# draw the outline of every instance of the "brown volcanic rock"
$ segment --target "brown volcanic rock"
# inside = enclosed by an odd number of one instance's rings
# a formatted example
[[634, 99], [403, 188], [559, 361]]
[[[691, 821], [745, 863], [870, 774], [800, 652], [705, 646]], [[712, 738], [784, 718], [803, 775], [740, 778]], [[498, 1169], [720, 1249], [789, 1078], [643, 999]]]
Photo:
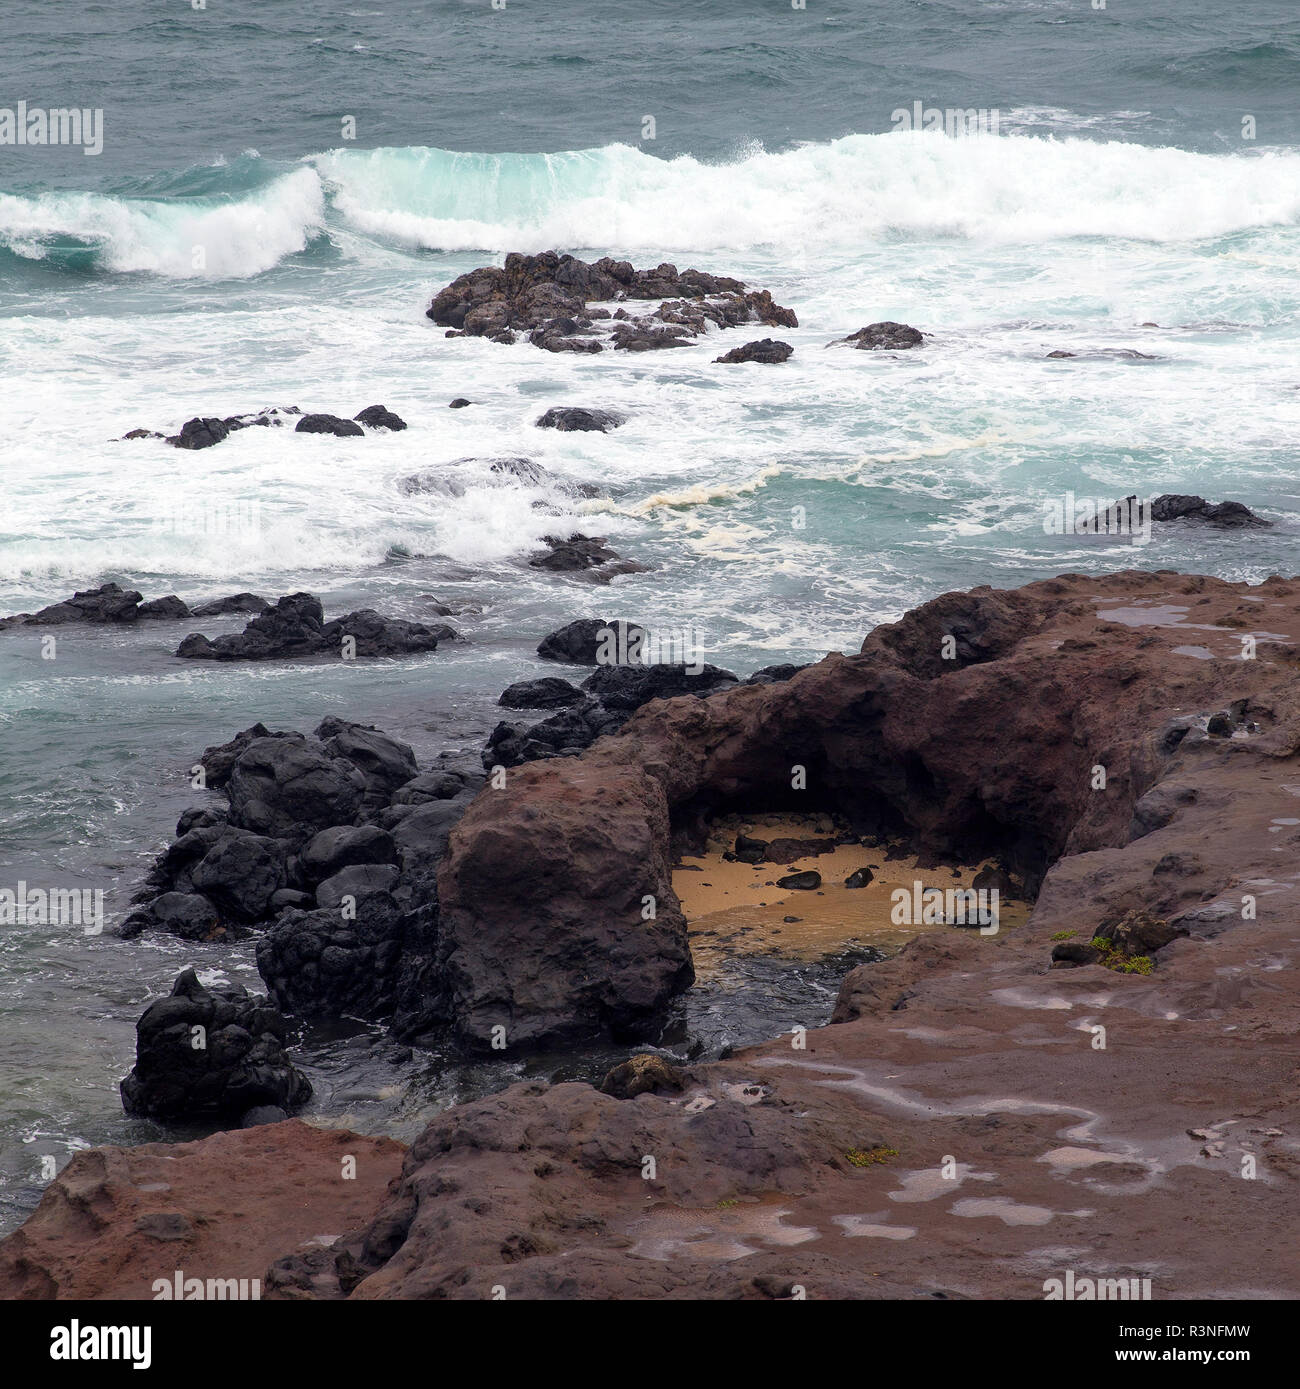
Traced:
[[[658, 782], [635, 769], [590, 766], [581, 758], [563, 758], [510, 770], [504, 789], [488, 788], [470, 805], [439, 878], [440, 892], [450, 893], [440, 914], [442, 939], [458, 1032], [469, 1046], [489, 1047], [494, 1026], [504, 1026], [507, 1049], [573, 1040], [605, 1030], [631, 1034], [694, 979], [683, 917], [670, 883], [667, 807]], [[575, 818], [570, 808], [581, 805], [587, 813]]]
[[[987, 846], [1039, 889], [1029, 923], [989, 936], [938, 928], [845, 978], [833, 1025], [780, 1038], [682, 1074], [683, 1091], [618, 1099], [581, 1084], [524, 1084], [438, 1116], [411, 1149], [398, 1182], [376, 1213], [330, 1247], [294, 1252], [287, 1240], [268, 1281], [284, 1297], [549, 1298], [1043, 1298], [1052, 1278], [1150, 1278], [1153, 1298], [1300, 1297], [1300, 1261], [1290, 1220], [1300, 1178], [1300, 971], [1294, 915], [1300, 769], [1300, 581], [1254, 585], [1135, 572], [946, 596], [868, 637], [860, 656], [831, 657], [785, 682], [651, 704], [580, 757], [528, 765], [479, 798], [455, 833], [443, 876], [473, 1019], [602, 1010], [584, 976], [619, 941], [651, 959], [636, 905], [641, 876], [666, 919], [669, 815], [684, 835], [714, 809], [839, 808], [865, 826], [876, 820], [932, 849]], [[1086, 941], [1103, 929], [1157, 951], [1151, 975], [1051, 965], [1054, 937]], [[1256, 660], [1240, 660], [1242, 634], [1258, 637]], [[808, 790], [791, 792], [791, 765], [805, 767]]]
[[[738, 1085], [724, 1069], [711, 1067], [679, 1097], [645, 1094], [622, 1100], [580, 1083], [526, 1083], [447, 1112], [434, 1120], [411, 1148], [401, 1178], [369, 1227], [310, 1260], [314, 1295], [384, 1298], [490, 1299], [494, 1287], [505, 1287], [507, 1297], [642, 1297], [735, 1295], [736, 1271], [686, 1256], [669, 1264], [637, 1251], [638, 1222], [665, 1203], [707, 1213], [749, 1191], [805, 1191], [816, 1186], [824, 1168], [861, 1143], [874, 1147], [879, 1138], [852, 1113], [815, 1094], [804, 1110], [766, 1099], [766, 1087]], [[273, 1283], [303, 1287], [304, 1260], [291, 1256], [272, 1271]], [[645, 1178], [647, 1155], [654, 1158], [653, 1176]]]
[[[726, 689], [707, 698], [653, 701], [583, 754], [516, 771], [504, 791], [486, 790], [452, 833], [439, 896], [461, 950], [465, 1036], [479, 1038], [486, 1022], [509, 1022], [512, 1034], [536, 1042], [567, 1033], [568, 998], [591, 995], [589, 950], [599, 943], [636, 939], [636, 909], [643, 893], [654, 894], [661, 924], [679, 917], [666, 873], [672, 825], [688, 836], [711, 814], [728, 811], [833, 810], [859, 833], [906, 835], [916, 850], [974, 860], [996, 856], [1035, 893], [1053, 864], [1056, 881], [1072, 878], [1078, 854], [1116, 856], [1110, 880], [1134, 884], [1095, 903], [1099, 916], [1144, 906], [1169, 919], [1190, 905], [1185, 875], [1153, 875], [1145, 849], [1131, 850], [1145, 807], [1167, 779], [1183, 791], [1205, 784], [1200, 801], [1175, 815], [1213, 824], [1223, 808], [1222, 784], [1233, 768], [1268, 766], [1300, 746], [1300, 700], [1294, 648], [1261, 640], [1257, 660], [1240, 661], [1242, 631], [1288, 635], [1300, 627], [1294, 588], [1277, 579], [1255, 588], [1208, 579], [1133, 572], [1045, 581], [1014, 591], [945, 595], [868, 636], [859, 656], [832, 655], [781, 683]], [[636, 987], [637, 1012], [689, 979], [678, 945], [664, 955], [654, 946], [656, 987]], [[1236, 872], [1237, 862], [1201, 853], [1196, 892]], [[1204, 731], [1212, 715], [1231, 706], [1245, 711], [1236, 736], [1211, 739]], [[507, 953], [535, 960], [539, 950], [552, 971], [545, 991], [530, 967], [517, 976]], [[585, 1021], [618, 1014], [618, 985], [601, 984], [601, 1007], [582, 1009]], [[1222, 659], [1202, 660], [1174, 650], [1212, 640]], [[1162, 618], [1183, 616], [1197, 626], [1161, 625]], [[1092, 789], [1098, 766], [1105, 769], [1105, 789]], [[510, 941], [498, 959], [487, 942]]]
[[[317, 1128], [292, 1120], [176, 1144], [152, 1143], [129, 1149], [109, 1146], [78, 1152], [48, 1187], [37, 1210], [20, 1229], [0, 1242], [0, 1298], [153, 1299], [153, 1282], [182, 1270], [187, 1277], [262, 1279], [271, 1260], [295, 1246], [322, 1236], [333, 1237], [370, 1217], [399, 1170], [406, 1146], [393, 1140]], [[355, 1180], [343, 1180], [343, 1159], [350, 1154], [356, 1161]]]
[[[790, 763], [806, 764], [810, 798], [892, 821], [922, 843], [996, 848], [1041, 888], [1028, 924], [989, 936], [938, 928], [845, 978], [832, 1026], [785, 1037], [683, 1074], [684, 1091], [619, 1100], [578, 1085], [523, 1085], [439, 1117], [413, 1147], [400, 1183], [373, 1223], [317, 1257], [311, 1296], [507, 1297], [732, 1298], [945, 1297], [1043, 1298], [1056, 1278], [1151, 1279], [1153, 1299], [1300, 1296], [1300, 1258], [1285, 1211], [1300, 1197], [1300, 970], [1294, 918], [1300, 749], [1300, 584], [1275, 579], [1254, 587], [1166, 574], [1125, 573], [945, 597], [869, 637], [859, 657], [832, 657], [785, 683], [651, 705], [577, 760], [529, 766], [494, 816], [467, 819], [453, 837], [454, 857], [514, 849], [523, 827], [546, 815], [555, 850], [549, 881], [591, 931], [604, 913], [590, 858], [574, 852], [579, 824], [599, 823], [601, 835], [666, 837], [665, 809], [685, 821], [703, 805], [788, 803]], [[1100, 932], [1156, 953], [1150, 975], [1051, 963], [1057, 936], [1085, 942]], [[481, 909], [448, 879], [468, 936]], [[931, 659], [949, 635], [964, 654], [946, 674]], [[1239, 660], [1243, 632], [1259, 637], [1256, 660]], [[1231, 728], [1222, 738], [1205, 731], [1214, 714]], [[1134, 812], [1172, 786], [1151, 817]]]

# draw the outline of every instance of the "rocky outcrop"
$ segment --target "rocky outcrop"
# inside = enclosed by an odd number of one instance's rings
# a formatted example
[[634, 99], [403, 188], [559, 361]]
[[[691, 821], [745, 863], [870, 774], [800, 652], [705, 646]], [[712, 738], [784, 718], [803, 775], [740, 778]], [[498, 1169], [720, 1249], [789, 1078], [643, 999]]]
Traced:
[[333, 415], [321, 413], [305, 414], [295, 425], [295, 432], [315, 434], [328, 434], [338, 437], [363, 437], [365, 432], [359, 423]]
[[577, 665], [596, 665], [603, 651], [609, 650], [612, 641], [616, 650], [626, 650], [628, 646], [643, 629], [625, 621], [597, 618], [593, 619], [579, 619], [548, 635], [538, 644], [537, 653], [540, 658]]
[[395, 432], [405, 430], [408, 426], [403, 419], [383, 405], [377, 404], [366, 407], [354, 416], [354, 420], [370, 428], [380, 428]]
[[236, 432], [251, 427], [281, 427], [292, 421], [296, 432], [333, 434], [338, 437], [360, 437], [366, 432], [360, 425], [373, 429], [402, 430], [408, 426], [402, 419], [382, 405], [372, 405], [361, 410], [351, 420], [325, 413], [305, 413], [298, 407], [272, 407], [255, 413], [225, 417], [197, 417], [187, 420], [175, 435], [167, 436], [157, 431], [140, 428], [129, 430], [122, 438], [128, 440], [147, 438], [163, 439], [174, 447], [191, 451], [209, 448], [223, 442]]
[[305, 592], [285, 596], [250, 621], [242, 633], [225, 635], [212, 639], [196, 632], [186, 637], [175, 653], [182, 658], [227, 661], [282, 659], [328, 654], [344, 658], [396, 656], [437, 650], [439, 640], [456, 635], [450, 627], [429, 628], [423, 624], [384, 617], [368, 608], [325, 622], [321, 600]]
[[733, 364], [747, 362], [755, 362], [769, 364], [779, 364], [785, 362], [793, 353], [793, 348], [790, 344], [769, 338], [763, 338], [733, 349], [715, 359], [716, 364]]
[[[534, 256], [511, 252], [502, 267], [483, 267], [461, 276], [437, 293], [426, 312], [431, 321], [446, 328], [448, 337], [481, 336], [509, 345], [525, 332], [533, 345], [555, 352], [595, 353], [605, 349], [644, 351], [685, 345], [714, 326], [728, 327], [750, 322], [796, 328], [795, 313], [774, 303], [769, 292], [748, 290], [742, 281], [689, 269], [683, 272], [667, 262], [653, 269], [635, 270], [629, 262], [606, 258], [590, 263], [551, 251]], [[663, 300], [655, 310], [639, 315], [590, 305], [634, 300]]]
[[[616, 733], [635, 710], [651, 701], [686, 695], [706, 696], [737, 682], [735, 674], [701, 662], [697, 665], [671, 664], [600, 664], [578, 687], [549, 678], [510, 688], [499, 702], [513, 708], [556, 708], [560, 711], [535, 724], [505, 720], [494, 728], [483, 753], [483, 764], [490, 772], [495, 766], [514, 767], [528, 761], [576, 754], [607, 734]], [[578, 623], [569, 629], [579, 650], [588, 638]], [[614, 626], [604, 626], [593, 637], [603, 647]], [[553, 702], [518, 703], [521, 699]]]
[[[1047, 581], [1014, 591], [948, 594], [871, 633], [858, 656], [834, 656], [777, 683], [725, 687], [706, 698], [651, 703], [632, 715], [618, 733], [573, 756], [551, 744], [548, 723], [492, 735], [501, 765], [513, 748], [530, 763], [509, 777], [510, 794], [487, 806], [488, 793], [453, 831], [440, 885], [443, 914], [468, 941], [479, 928], [491, 940], [506, 921], [537, 921], [541, 938], [554, 937], [553, 917], [534, 908], [535, 878], [589, 937], [627, 933], [630, 884], [622, 898], [604, 891], [604, 850], [590, 848], [593, 822], [619, 843], [637, 846], [643, 890], [666, 911], [653, 865], [669, 853], [671, 827], [693, 834], [702, 819], [730, 809], [832, 811], [859, 833], [901, 834], [919, 851], [974, 862], [998, 858], [1034, 893], [1086, 854], [1124, 851], [1138, 802], [1191, 757], [1206, 760], [1201, 775], [1210, 785], [1243, 757], [1291, 757], [1300, 741], [1290, 650], [1260, 642], [1256, 660], [1242, 661], [1238, 630], [1283, 631], [1278, 605], [1295, 608], [1290, 587], [1277, 579], [1259, 588], [1135, 573]], [[531, 1036], [545, 1035], [535, 996], [506, 987], [489, 1006], [466, 1008], [466, 1032], [479, 1035], [487, 1019], [532, 1012]], [[1154, 860], [1136, 875], [1157, 914], [1172, 919], [1188, 891], [1175, 875], [1152, 875]], [[1190, 635], [1158, 614], [1196, 605], [1196, 643], [1215, 630], [1223, 658], [1204, 662], [1176, 652]], [[1229, 704], [1248, 711], [1236, 733], [1217, 740], [1207, 726]], [[1110, 899], [1136, 887], [1129, 873], [1118, 873], [1093, 907], [1099, 925]], [[1237, 865], [1224, 861], [1197, 889], [1217, 893], [1235, 879]], [[570, 724], [590, 719], [591, 709], [579, 706], [552, 717]], [[989, 747], [1017, 748], [1018, 753], [990, 764]], [[1093, 789], [1098, 767], [1106, 769], [1104, 794]], [[1139, 617], [1148, 605], [1156, 611], [1148, 626]], [[489, 901], [494, 859], [500, 876]]]
[[[457, 1035], [469, 1047], [490, 1049], [496, 1027], [510, 1051], [601, 1035], [636, 1036], [693, 977], [684, 921], [670, 885], [667, 804], [655, 779], [635, 770], [614, 776], [595, 773], [579, 759], [565, 758], [512, 771], [504, 788], [483, 791], [451, 834], [452, 848], [439, 876], [440, 889], [456, 905], [440, 919], [451, 1008]], [[540, 775], [543, 784], [600, 807], [601, 814], [584, 825], [579, 844], [568, 839], [561, 817], [537, 812], [534, 791]], [[605, 909], [593, 914], [588, 905], [598, 882]], [[576, 857], [555, 865], [551, 855], [577, 850]], [[643, 819], [632, 810], [637, 805], [649, 811]], [[511, 844], [511, 863], [499, 851]]]
[[585, 699], [583, 692], [569, 682], [555, 677], [544, 677], [534, 680], [517, 682], [506, 689], [498, 699], [498, 705], [512, 709], [555, 709], [583, 703]]
[[1270, 527], [1273, 523], [1257, 515], [1242, 503], [1231, 501], [1212, 503], [1198, 496], [1181, 494], [1165, 494], [1155, 498], [1151, 505], [1152, 519], [1159, 522], [1182, 520], [1198, 521], [1226, 528]]
[[249, 994], [241, 985], [205, 988], [191, 968], [179, 974], [169, 996], [150, 1005], [137, 1023], [136, 1063], [121, 1084], [122, 1103], [128, 1113], [167, 1121], [203, 1119], [237, 1121], [259, 1107], [275, 1108], [283, 1119], [308, 1101], [313, 1090], [306, 1077], [291, 1064], [284, 1048], [289, 1031], [283, 1016], [263, 997]]
[[829, 345], [850, 345], [859, 350], [881, 350], [892, 351], [909, 350], [923, 345], [925, 334], [912, 326], [892, 321], [880, 321], [869, 325]]
[[125, 589], [111, 582], [94, 589], [75, 592], [71, 598], [44, 608], [34, 614], [22, 613], [0, 619], [0, 628], [19, 625], [64, 625], [76, 623], [99, 624], [132, 624], [140, 620], [156, 619], [161, 620], [180, 619], [190, 616], [191, 612], [184, 602], [174, 595], [145, 602], [138, 591]]
[[588, 581], [604, 583], [621, 574], [648, 571], [648, 566], [622, 557], [608, 547], [604, 537], [590, 537], [575, 533], [568, 537], [544, 536], [543, 541], [550, 548], [533, 556], [528, 562], [531, 567], [555, 572], [580, 574]]
[[581, 407], [552, 407], [536, 420], [536, 427], [553, 429], [563, 432], [608, 432], [625, 422], [627, 417], [617, 412]]
[[222, 615], [234, 612], [263, 613], [271, 606], [265, 599], [255, 594], [245, 592], [207, 601], [191, 607], [191, 615], [195, 617], [206, 617]]
[[399, 1174], [406, 1148], [393, 1139], [320, 1128], [294, 1120], [242, 1130], [223, 1131], [194, 1142], [100, 1147], [76, 1152], [46, 1189], [37, 1210], [20, 1230], [0, 1242], [0, 1299], [156, 1299], [159, 1278], [171, 1285], [177, 1268], [207, 1289], [209, 1280], [221, 1280], [209, 1297], [236, 1297], [238, 1280], [256, 1281], [263, 1297], [268, 1264], [299, 1246], [319, 1247], [319, 1239], [370, 1221], [390, 1182]]

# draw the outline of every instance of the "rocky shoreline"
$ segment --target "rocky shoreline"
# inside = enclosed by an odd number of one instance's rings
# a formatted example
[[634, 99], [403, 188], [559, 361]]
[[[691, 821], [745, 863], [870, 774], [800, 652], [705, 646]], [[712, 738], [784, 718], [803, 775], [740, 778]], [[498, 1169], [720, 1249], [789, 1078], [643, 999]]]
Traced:
[[[1300, 831], [1300, 579], [1245, 585], [1166, 571], [1128, 571], [945, 595], [870, 633], [859, 653], [752, 675], [596, 665], [581, 687], [557, 677], [505, 692], [503, 704], [541, 717], [495, 731], [478, 769], [417, 766], [410, 750], [381, 732], [331, 718], [310, 736], [255, 727], [204, 755], [205, 785], [224, 794], [181, 820], [131, 929], [256, 931], [268, 1000], [213, 995], [182, 975], [170, 1006], [146, 1012], [129, 1101], [154, 1113], [216, 1111], [255, 1126], [180, 1145], [81, 1152], [50, 1184], [37, 1212], [0, 1246], [2, 1295], [147, 1297], [153, 1265], [264, 1279], [265, 1296], [294, 1298], [605, 1297], [1038, 1297], [1052, 1276], [1150, 1277], [1160, 1297], [1297, 1296], [1300, 1262], [1275, 1215], [1300, 1174], [1292, 893]], [[307, 1177], [313, 1147], [334, 1138], [281, 1115], [305, 1098], [282, 1044], [285, 1019], [319, 1010], [387, 1019], [400, 1040], [447, 1028], [469, 1053], [520, 1052], [601, 1035], [635, 1048], [694, 975], [690, 935], [672, 873], [725, 816], [760, 812], [831, 815], [854, 843], [913, 853], [918, 867], [990, 861], [996, 880], [1033, 902], [1026, 922], [988, 932], [942, 926], [844, 977], [831, 1023], [691, 1067], [654, 1055], [615, 1070], [604, 1084], [526, 1082], [436, 1116], [410, 1150], [346, 1134], [348, 1149], [372, 1152], [367, 1186]], [[181, 1068], [181, 1042], [202, 1015], [224, 1049], [196, 1080]], [[543, 640], [541, 654], [581, 667], [596, 633], [576, 624]], [[272, 1219], [287, 1184], [313, 1189], [310, 1217]], [[195, 1178], [163, 1194], [150, 1175], [171, 1156]], [[236, 1253], [216, 1212], [236, 1208], [247, 1237]], [[741, 862], [768, 860], [752, 840], [735, 846]], [[853, 897], [885, 891], [867, 876]]]

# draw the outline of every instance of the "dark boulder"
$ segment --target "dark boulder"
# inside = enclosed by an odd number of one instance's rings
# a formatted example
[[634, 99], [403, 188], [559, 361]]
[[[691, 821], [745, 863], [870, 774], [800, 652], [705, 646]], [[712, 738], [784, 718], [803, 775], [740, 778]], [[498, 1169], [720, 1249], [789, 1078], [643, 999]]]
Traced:
[[764, 338], [733, 349], [713, 360], [719, 364], [732, 364], [750, 362], [777, 364], [785, 362], [793, 353], [793, 348], [790, 344], [769, 338]]
[[216, 616], [236, 612], [264, 613], [271, 606], [266, 600], [255, 594], [245, 592], [201, 603], [191, 609], [191, 616], [198, 617]]
[[806, 870], [797, 873], [786, 875], [776, 880], [776, 887], [788, 890], [815, 890], [821, 888], [822, 880], [820, 873], [812, 870]]
[[329, 434], [339, 437], [364, 437], [364, 431], [361, 426], [353, 421], [327, 414], [317, 413], [301, 416], [296, 425], [296, 432], [319, 434]]
[[298, 873], [307, 883], [320, 884], [343, 869], [356, 865], [395, 864], [397, 857], [397, 849], [391, 835], [375, 826], [333, 826], [319, 832], [304, 847], [298, 857]]
[[565, 539], [553, 536], [544, 536], [543, 540], [550, 548], [531, 557], [529, 566], [554, 572], [583, 573], [585, 577], [604, 583], [618, 574], [633, 572], [646, 572], [647, 566], [623, 558], [607, 546], [603, 537], [590, 537], [576, 533]]
[[341, 909], [347, 904], [359, 904], [363, 899], [379, 895], [390, 896], [397, 885], [400, 875], [399, 867], [391, 863], [367, 863], [350, 865], [339, 870], [317, 885], [314, 904], [321, 909]]
[[556, 709], [583, 702], [586, 697], [581, 690], [567, 681], [556, 677], [543, 677], [538, 679], [518, 682], [508, 687], [499, 698], [497, 703], [503, 707], [518, 709]]
[[284, 1048], [289, 1031], [282, 1015], [264, 998], [236, 985], [206, 989], [191, 968], [179, 975], [169, 996], [150, 1005], [137, 1023], [136, 1063], [120, 1087], [124, 1109], [130, 1114], [165, 1120], [205, 1118], [236, 1120], [258, 1106], [270, 1105], [287, 1112], [301, 1107], [311, 1097], [311, 1085], [291, 1063]]
[[835, 852], [840, 843], [834, 838], [810, 838], [778, 837], [769, 842], [766, 851], [766, 860], [771, 864], [790, 865], [800, 859]]
[[235, 826], [217, 827], [217, 837], [205, 854], [190, 870], [189, 878], [194, 890], [207, 898], [226, 915], [245, 922], [257, 922], [269, 916], [272, 895], [287, 884], [285, 848], [278, 840], [244, 830]]
[[429, 628], [422, 624], [387, 618], [368, 608], [325, 622], [320, 600], [307, 592], [283, 596], [275, 605], [251, 620], [242, 633], [224, 635], [212, 640], [201, 634], [188, 635], [176, 651], [177, 656], [193, 659], [232, 660], [265, 660], [325, 654], [362, 657], [395, 656], [436, 650], [439, 640], [455, 633], [449, 627]]
[[869, 325], [842, 339], [837, 340], [838, 343], [852, 344], [857, 350], [888, 350], [895, 351], [912, 349], [923, 345], [924, 337], [922, 332], [908, 325], [892, 321], [880, 321]]
[[759, 838], [738, 834], [735, 841], [734, 856], [739, 861], [751, 864], [757, 864], [765, 861], [767, 856], [768, 842]]
[[538, 428], [552, 428], [562, 432], [582, 431], [591, 432], [608, 432], [626, 421], [626, 415], [611, 411], [578, 407], [552, 407], [535, 421]]
[[465, 408], [470, 406], [473, 403], [464, 397], [458, 397], [449, 402], [449, 408], [456, 409]]
[[[221, 788], [227, 784], [232, 769], [239, 756], [255, 740], [267, 738], [289, 739], [304, 742], [303, 734], [293, 731], [273, 732], [260, 722], [236, 734], [234, 738], [225, 744], [207, 747], [198, 761], [204, 770], [206, 785], [209, 789]], [[178, 829], [178, 834], [185, 832]]]
[[324, 828], [353, 823], [360, 811], [366, 788], [364, 777], [350, 761], [329, 755], [321, 744], [287, 738], [264, 738], [251, 741], [235, 762], [229, 777], [230, 816], [232, 824], [259, 833], [302, 843]]
[[406, 911], [385, 891], [357, 895], [354, 910], [343, 911], [338, 906], [310, 911], [285, 910], [257, 945], [257, 967], [275, 1002], [290, 1013], [306, 1017], [359, 1017], [371, 1020], [400, 1019], [404, 1035], [431, 1027], [444, 1020], [434, 959], [437, 937], [437, 901], [431, 885], [420, 907]]
[[874, 875], [870, 867], [862, 867], [851, 873], [845, 880], [844, 885], [845, 889], [861, 889], [869, 885], [874, 880]]
[[194, 941], [208, 941], [223, 934], [220, 914], [209, 899], [197, 893], [171, 891], [160, 894], [145, 906], [131, 913], [121, 927], [119, 934], [125, 939], [133, 938], [147, 929], [158, 929], [182, 939]]
[[1155, 498], [1151, 505], [1152, 520], [1162, 522], [1181, 520], [1199, 521], [1226, 528], [1270, 527], [1273, 523], [1257, 515], [1241, 503], [1233, 501], [1214, 503], [1195, 495], [1165, 494]]
[[213, 446], [225, 440], [231, 432], [230, 426], [223, 420], [218, 418], [196, 418], [187, 421], [176, 436], [169, 437], [167, 441], [177, 448], [189, 450], [197, 450]]
[[588, 747], [600, 737], [618, 731], [630, 716], [630, 711], [614, 711], [595, 699], [588, 698], [581, 704], [561, 710], [549, 718], [530, 726], [520, 722], [502, 722], [492, 731], [483, 754], [484, 767], [490, 769], [498, 765], [510, 767], [529, 761], [574, 754]]
[[188, 606], [176, 595], [170, 595], [143, 603], [139, 607], [137, 616], [141, 619], [178, 620], [188, 618], [193, 615]]
[[77, 592], [69, 599], [42, 609], [26, 620], [35, 625], [58, 625], [77, 622], [100, 624], [130, 623], [138, 619], [142, 596], [138, 591], [122, 589], [117, 583], [108, 583], [98, 588]]
[[406, 422], [382, 405], [372, 405], [362, 410], [354, 416], [354, 420], [371, 428], [381, 428], [396, 432], [407, 429]]
[[351, 762], [365, 778], [367, 806], [386, 805], [395, 791], [418, 775], [418, 765], [410, 746], [373, 728], [329, 717], [315, 729], [314, 736], [321, 741], [327, 754]]
[[177, 838], [181, 838], [193, 829], [206, 828], [228, 823], [228, 808], [220, 806], [195, 806], [184, 811], [178, 819], [175, 832]]
[[788, 664], [781, 664], [762, 668], [756, 671], [743, 683], [752, 685], [776, 683], [788, 680], [808, 667], [804, 665]]
[[737, 678], [733, 673], [711, 665], [651, 664], [647, 665], [600, 665], [582, 684], [582, 689], [602, 702], [608, 709], [632, 711], [654, 699], [675, 697], [688, 694], [703, 695], [737, 683]]
[[256, 659], [314, 653], [322, 647], [323, 610], [319, 599], [305, 591], [281, 597], [273, 606], [251, 620], [242, 633], [225, 635], [212, 641], [200, 634], [191, 634], [180, 645], [176, 655], [199, 659]]
[[449, 833], [464, 812], [466, 799], [434, 799], [412, 807], [390, 828], [403, 874], [425, 874], [434, 872], [446, 852]]
[[623, 620], [579, 619], [548, 635], [538, 644], [537, 653], [540, 658], [578, 665], [596, 665], [601, 654], [610, 650], [627, 650], [629, 643], [637, 641], [644, 636], [644, 630]]
[[450, 770], [431, 770], [415, 777], [401, 786], [392, 796], [392, 805], [419, 805], [438, 800], [450, 800], [461, 794], [471, 782], [467, 773]]

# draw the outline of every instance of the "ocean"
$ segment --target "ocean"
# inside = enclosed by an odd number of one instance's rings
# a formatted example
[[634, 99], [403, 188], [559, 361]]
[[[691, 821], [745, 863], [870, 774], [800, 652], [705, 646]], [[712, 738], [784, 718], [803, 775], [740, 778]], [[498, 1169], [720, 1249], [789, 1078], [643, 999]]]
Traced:
[[[1250, 581], [1296, 572], [1300, 403], [1300, 12], [1281, 0], [1225, 6], [1200, 0], [1089, 0], [665, 1], [647, 7], [450, 0], [333, 10], [295, 0], [59, 5], [6, 0], [0, 90], [0, 615], [30, 610], [106, 580], [192, 602], [239, 590], [318, 593], [330, 615], [361, 606], [427, 619], [430, 596], [454, 608], [463, 640], [409, 661], [219, 667], [173, 657], [186, 632], [237, 630], [238, 621], [59, 630], [54, 660], [24, 628], [0, 632], [0, 883], [104, 890], [112, 922], [192, 796], [185, 777], [198, 752], [256, 721], [308, 730], [329, 713], [376, 725], [412, 742], [423, 763], [446, 749], [471, 758], [496, 720], [499, 690], [548, 669], [532, 654], [541, 636], [577, 616], [624, 617], [698, 633], [706, 659], [736, 671], [856, 649], [870, 628], [945, 590], [1131, 567], [1179, 569]], [[0, 1231], [16, 1225], [40, 1197], [42, 1157], [163, 1134], [122, 1114], [115, 1085], [132, 1063], [135, 1018], [185, 964], [257, 987], [251, 949], [0, 925]], [[738, 276], [798, 312], [797, 330], [730, 330], [669, 353], [569, 356], [444, 335], [423, 315], [433, 292], [474, 267], [546, 248]], [[342, 1025], [305, 1034], [297, 1055], [318, 1089], [312, 1118], [415, 1132], [431, 1109], [528, 1073], [598, 1073], [604, 1054], [467, 1065], [432, 1054], [397, 1072], [371, 1029]], [[1050, 534], [1043, 519], [1061, 500], [1168, 492], [1242, 501], [1275, 523], [1267, 532], [1157, 527], [1149, 542]], [[120, 435], [281, 404], [350, 416], [380, 402], [408, 420], [408, 431], [353, 440], [251, 428], [202, 453]], [[775, 1033], [834, 996], [823, 971], [761, 991], [763, 1008], [705, 999], [685, 1007], [675, 1042], [706, 1050]], [[651, 567], [602, 587], [526, 567], [543, 536], [578, 529]], [[4, 114], [19, 107], [100, 112], [101, 147], [4, 143]], [[867, 323], [890, 318], [930, 333], [923, 349], [898, 355], [827, 347]], [[553, 404], [619, 409], [629, 421], [611, 434], [539, 432], [533, 421]], [[715, 366], [719, 352], [770, 332], [795, 347], [785, 365]], [[532, 457], [546, 472], [535, 486], [489, 469], [495, 456]], [[442, 492], [403, 496], [398, 479], [431, 468], [448, 478]]]

